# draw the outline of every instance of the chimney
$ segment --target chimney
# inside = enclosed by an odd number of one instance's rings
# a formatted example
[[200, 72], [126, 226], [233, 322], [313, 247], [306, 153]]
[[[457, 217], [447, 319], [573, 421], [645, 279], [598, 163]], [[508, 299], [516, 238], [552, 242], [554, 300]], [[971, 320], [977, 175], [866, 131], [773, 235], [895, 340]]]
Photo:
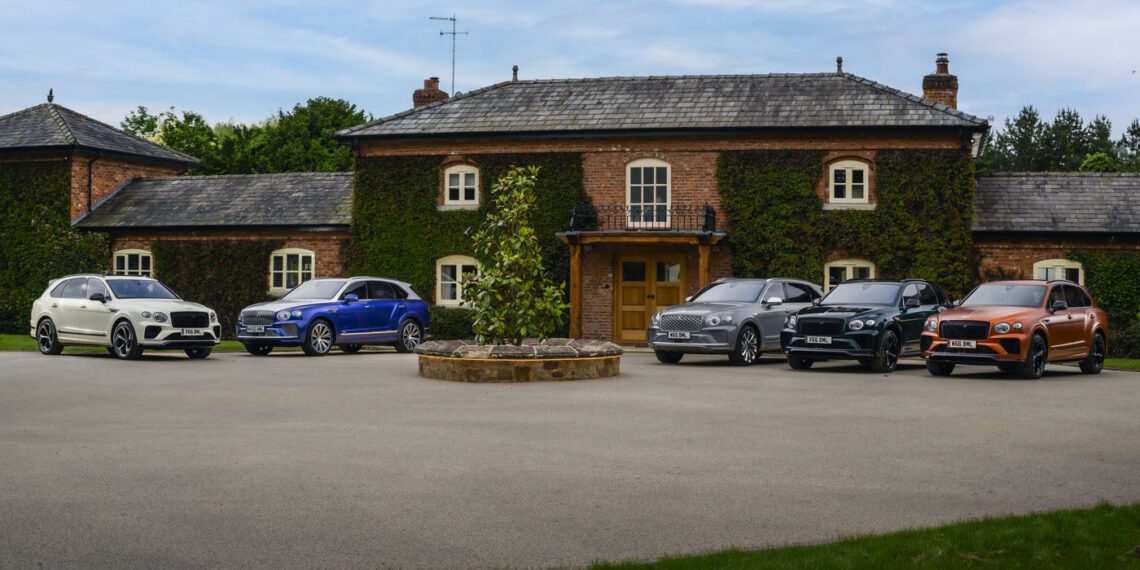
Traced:
[[949, 61], [946, 53], [938, 53], [936, 60], [936, 69], [935, 73], [927, 75], [923, 78], [923, 97], [945, 105], [952, 108], [957, 108], [958, 81], [956, 76], [949, 73], [948, 66]]
[[439, 77], [432, 77], [424, 81], [424, 88], [415, 90], [413, 94], [413, 104], [416, 108], [449, 98], [447, 93], [439, 89]]

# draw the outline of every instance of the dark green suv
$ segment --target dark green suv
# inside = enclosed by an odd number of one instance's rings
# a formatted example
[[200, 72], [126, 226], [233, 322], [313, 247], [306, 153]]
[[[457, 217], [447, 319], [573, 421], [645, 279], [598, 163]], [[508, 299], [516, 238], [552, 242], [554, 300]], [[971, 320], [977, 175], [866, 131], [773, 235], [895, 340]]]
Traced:
[[889, 372], [894, 370], [900, 357], [919, 354], [922, 329], [926, 320], [949, 306], [944, 290], [940, 286], [921, 280], [908, 279], [899, 281], [863, 280], [849, 281], [836, 286], [819, 302], [787, 317], [781, 336], [781, 347], [793, 369], [808, 369], [816, 360], [853, 359], [878, 372]]

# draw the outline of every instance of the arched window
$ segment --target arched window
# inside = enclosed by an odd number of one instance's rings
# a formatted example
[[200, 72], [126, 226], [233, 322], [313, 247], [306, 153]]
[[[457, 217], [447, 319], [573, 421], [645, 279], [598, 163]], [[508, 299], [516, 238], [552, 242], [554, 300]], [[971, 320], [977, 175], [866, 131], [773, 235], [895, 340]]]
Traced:
[[635, 228], [668, 228], [670, 224], [669, 215], [671, 200], [671, 166], [666, 162], [655, 159], [638, 159], [627, 164], [627, 188], [628, 226]]
[[154, 272], [152, 255], [150, 251], [139, 249], [125, 249], [114, 252], [114, 275], [152, 277]]
[[479, 187], [478, 183], [479, 171], [476, 167], [464, 164], [447, 167], [444, 171], [443, 205], [447, 207], [466, 208], [477, 208], [479, 204]]
[[858, 259], [844, 259], [826, 263], [824, 267], [824, 290], [828, 291], [833, 287], [846, 281], [858, 279], [873, 279], [876, 275], [875, 265], [869, 261]]
[[273, 251], [271, 255], [270, 270], [270, 293], [282, 294], [302, 283], [313, 278], [315, 262], [314, 252], [304, 249], [288, 248]]
[[1034, 275], [1036, 279], [1047, 280], [1062, 279], [1071, 281], [1084, 286], [1084, 274], [1083, 265], [1079, 262], [1063, 259], [1050, 259], [1037, 262], [1033, 265]]
[[472, 257], [461, 255], [451, 255], [436, 260], [436, 305], [459, 306], [466, 300], [463, 289], [465, 276], [477, 273], [480, 263]]
[[834, 204], [869, 204], [869, 168], [866, 163], [855, 160], [841, 160], [829, 164], [828, 202]]

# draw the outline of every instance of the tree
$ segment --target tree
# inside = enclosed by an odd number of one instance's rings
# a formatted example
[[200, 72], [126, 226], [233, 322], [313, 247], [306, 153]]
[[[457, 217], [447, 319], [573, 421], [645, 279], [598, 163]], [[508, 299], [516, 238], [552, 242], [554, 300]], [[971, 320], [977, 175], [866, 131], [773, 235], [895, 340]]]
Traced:
[[1118, 145], [1122, 166], [1124, 170], [1133, 171], [1140, 171], [1140, 119], [1134, 119], [1127, 129], [1124, 132]]
[[1073, 171], [1077, 169], [1088, 154], [1088, 146], [1087, 133], [1082, 119], [1077, 111], [1067, 108], [1059, 110], [1054, 120], [1045, 130], [1045, 170], [1052, 171]]
[[987, 150], [980, 160], [984, 170], [999, 171], [1042, 171], [1046, 165], [1043, 151], [1043, 144], [1047, 125], [1040, 120], [1040, 115], [1033, 106], [1025, 106], [1013, 120], [1007, 118], [1004, 123], [1004, 129], [995, 135], [991, 144], [987, 144]]
[[150, 114], [148, 108], [140, 105], [136, 110], [131, 112], [127, 116], [120, 124], [123, 131], [127, 133], [145, 138], [153, 141], [157, 137], [160, 117], [156, 115]]
[[474, 313], [473, 331], [479, 344], [520, 344], [527, 337], [546, 338], [560, 326], [568, 306], [564, 300], [561, 288], [553, 284], [544, 267], [539, 239], [529, 219], [536, 206], [535, 184], [539, 171], [537, 166], [511, 168], [491, 186], [493, 208], [472, 238], [475, 253], [484, 263], [479, 273], [467, 278], [464, 289]]
[[1097, 115], [1088, 125], [1086, 130], [1087, 152], [1091, 154], [1103, 153], [1116, 160], [1118, 151], [1116, 143], [1112, 139], [1112, 125], [1110, 120], [1104, 115]]
[[1079, 171], [1086, 172], [1115, 172], [1119, 171], [1119, 165], [1114, 157], [1106, 153], [1100, 152], [1088, 155], [1079, 167]]
[[319, 97], [308, 101], [303, 105], [297, 104], [288, 113], [281, 111], [264, 126], [264, 136], [260, 143], [256, 172], [337, 171], [348, 171], [352, 169], [353, 159], [351, 148], [336, 141], [333, 136], [337, 131], [366, 122], [369, 117], [347, 100]]

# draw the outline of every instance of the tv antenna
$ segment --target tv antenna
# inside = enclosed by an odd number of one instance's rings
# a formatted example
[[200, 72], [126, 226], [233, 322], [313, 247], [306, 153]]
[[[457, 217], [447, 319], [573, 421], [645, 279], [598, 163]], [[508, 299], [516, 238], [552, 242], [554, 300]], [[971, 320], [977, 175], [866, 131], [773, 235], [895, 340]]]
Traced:
[[451, 17], [429, 17], [429, 20], [450, 21], [453, 29], [449, 32], [442, 30], [439, 32], [441, 37], [448, 35], [452, 36], [451, 89], [450, 95], [455, 96], [455, 72], [456, 50], [456, 40], [458, 35], [468, 35], [469, 31], [457, 32], [457, 19], [454, 13]]

